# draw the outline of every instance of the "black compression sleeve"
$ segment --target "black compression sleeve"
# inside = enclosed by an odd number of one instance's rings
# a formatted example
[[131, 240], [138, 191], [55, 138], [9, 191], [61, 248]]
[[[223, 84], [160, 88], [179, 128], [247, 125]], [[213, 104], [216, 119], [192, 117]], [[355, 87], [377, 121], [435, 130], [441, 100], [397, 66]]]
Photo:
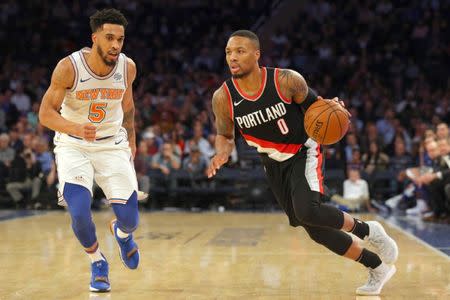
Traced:
[[301, 104], [305, 111], [309, 108], [310, 105], [316, 101], [318, 96], [316, 92], [312, 89], [309, 86], [308, 88], [308, 93], [305, 99]]

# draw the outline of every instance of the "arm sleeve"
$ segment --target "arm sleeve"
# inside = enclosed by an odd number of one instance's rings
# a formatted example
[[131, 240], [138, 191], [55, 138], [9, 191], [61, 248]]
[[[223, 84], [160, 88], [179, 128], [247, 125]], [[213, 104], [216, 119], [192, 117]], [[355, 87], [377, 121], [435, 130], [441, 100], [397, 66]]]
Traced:
[[308, 93], [305, 99], [301, 104], [302, 108], [304, 108], [305, 112], [315, 101], [317, 101], [318, 96], [315, 90], [314, 90], [309, 87], [308, 88]]

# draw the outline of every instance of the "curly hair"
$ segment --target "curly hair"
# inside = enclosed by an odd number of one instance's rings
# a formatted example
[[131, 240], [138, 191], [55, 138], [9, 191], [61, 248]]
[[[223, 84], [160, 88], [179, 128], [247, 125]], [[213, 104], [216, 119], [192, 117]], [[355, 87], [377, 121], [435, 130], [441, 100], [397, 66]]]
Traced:
[[113, 8], [109, 8], [111, 9], [104, 9], [96, 12], [91, 16], [90, 17], [90, 25], [92, 32], [95, 32], [102, 28], [105, 23], [113, 24], [122, 25], [125, 29], [128, 23], [127, 20], [123, 14], [118, 10]]

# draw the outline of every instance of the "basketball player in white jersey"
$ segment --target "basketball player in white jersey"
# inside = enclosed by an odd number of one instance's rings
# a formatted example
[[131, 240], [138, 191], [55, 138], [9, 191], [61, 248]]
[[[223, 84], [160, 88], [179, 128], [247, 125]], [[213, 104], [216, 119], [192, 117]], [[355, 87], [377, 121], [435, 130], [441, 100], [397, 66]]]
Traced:
[[136, 149], [134, 122], [135, 111], [132, 90], [132, 84], [136, 76], [136, 64], [121, 52], [123, 46], [127, 21], [120, 11], [113, 9], [105, 9], [96, 13], [89, 18], [92, 31], [92, 48], [84, 48], [71, 54], [60, 61], [53, 72], [50, 86], [43, 97], [39, 113], [40, 122], [45, 126], [55, 131], [55, 152], [59, 181], [59, 202], [67, 205], [71, 216], [73, 231], [91, 259], [91, 274], [90, 290], [96, 292], [105, 292], [110, 290], [108, 275], [109, 268], [106, 259], [100, 251], [90, 210], [93, 180], [100, 186], [111, 204], [117, 219], [111, 221], [110, 227], [119, 245], [120, 257], [125, 266], [131, 269], [137, 268], [139, 261], [139, 252], [132, 233], [138, 226], [137, 182], [133, 164], [133, 159]]

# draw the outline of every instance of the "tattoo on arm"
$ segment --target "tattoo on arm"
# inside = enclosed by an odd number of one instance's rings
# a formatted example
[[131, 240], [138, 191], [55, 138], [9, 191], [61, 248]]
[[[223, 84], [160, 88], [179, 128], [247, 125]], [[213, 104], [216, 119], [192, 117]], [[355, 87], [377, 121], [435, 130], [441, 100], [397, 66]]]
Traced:
[[228, 102], [228, 97], [222, 87], [214, 93], [212, 101], [213, 110], [216, 120], [216, 124], [217, 134], [224, 136], [228, 139], [234, 139], [234, 125], [233, 121], [230, 117], [230, 114]]
[[126, 129], [128, 135], [128, 139], [134, 141], [135, 139], [134, 117], [135, 111], [134, 106], [133, 108], [126, 112], [124, 112], [123, 122], [122, 126]]
[[297, 102], [302, 102], [306, 97], [308, 93], [308, 87], [306, 82], [302, 75], [297, 72], [287, 69], [282, 69], [279, 73], [279, 80], [282, 91], [287, 98], [293, 98]]

